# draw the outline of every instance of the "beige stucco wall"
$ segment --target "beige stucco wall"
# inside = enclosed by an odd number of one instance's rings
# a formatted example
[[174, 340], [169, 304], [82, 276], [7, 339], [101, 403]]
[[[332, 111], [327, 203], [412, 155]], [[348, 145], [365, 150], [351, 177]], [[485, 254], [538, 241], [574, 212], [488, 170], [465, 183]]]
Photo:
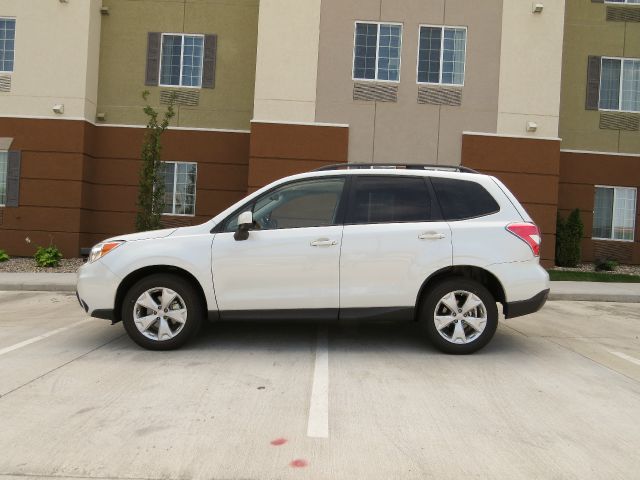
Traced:
[[103, 0], [103, 4], [109, 7], [109, 16], [103, 16], [100, 57], [98, 111], [106, 115], [105, 122], [109, 124], [139, 125], [147, 123], [142, 108], [144, 103], [140, 95], [146, 89], [150, 91], [149, 102], [158, 108], [160, 91], [167, 88], [144, 86], [148, 32], [218, 34], [218, 41], [215, 89], [199, 89], [199, 106], [176, 106], [177, 114], [171, 125], [190, 128], [209, 128], [239, 130], [248, 130], [252, 116], [258, 18], [258, 0], [135, 0]]
[[[345, 123], [350, 125], [349, 160], [353, 162], [410, 162], [456, 164], [460, 162], [462, 131], [496, 132], [497, 121], [498, 89], [502, 14], [502, 0], [483, 0], [481, 8], [470, 8], [469, 0], [354, 0], [347, 2], [340, 0], [324, 0], [322, 6], [316, 117], [316, 121]], [[447, 106], [421, 105], [417, 103], [417, 83], [416, 74], [419, 24], [468, 26], [466, 73], [462, 107]], [[403, 26], [403, 43], [401, 57], [401, 76], [397, 103], [366, 102], [352, 100], [353, 81], [352, 74], [354, 22], [358, 20], [401, 22]]]
[[[7, 93], [0, 93], [0, 116], [34, 116], [68, 118], [95, 118], [97, 96], [98, 41], [100, 33], [100, 0], [85, 0], [62, 3], [57, 0], [0, 0], [0, 16], [16, 17], [15, 57], [11, 91]], [[51, 110], [54, 104], [64, 104], [64, 114], [57, 115]]]
[[566, 24], [563, 59], [563, 67], [560, 130], [562, 148], [605, 152], [640, 153], [640, 132], [599, 129], [600, 112], [585, 109], [588, 55], [640, 58], [640, 23], [606, 21], [606, 12], [607, 4], [593, 3], [587, 0], [566, 0]]
[[262, 0], [260, 4], [254, 109], [255, 120], [302, 122], [313, 122], [315, 118], [318, 45], [320, 22], [321, 0]]
[[[532, 13], [532, 2], [520, 0], [504, 0], [503, 5], [501, 53], [500, 58], [500, 86], [498, 108], [498, 124], [497, 133], [533, 136], [554, 137], [558, 136], [558, 129], [561, 77], [565, 1], [561, 0], [552, 0], [544, 1], [544, 10], [540, 13]], [[538, 125], [537, 132], [526, 132], [527, 122], [534, 122]]]

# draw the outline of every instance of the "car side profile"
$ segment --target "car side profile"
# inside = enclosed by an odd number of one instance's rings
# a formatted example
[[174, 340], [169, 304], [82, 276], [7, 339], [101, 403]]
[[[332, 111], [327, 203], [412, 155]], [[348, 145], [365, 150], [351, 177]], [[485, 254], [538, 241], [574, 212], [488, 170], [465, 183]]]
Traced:
[[87, 262], [78, 271], [77, 293], [80, 304], [90, 316], [121, 322], [134, 342], [148, 349], [163, 350], [179, 348], [195, 334], [204, 320], [219, 321], [284, 319], [325, 321], [367, 319], [419, 321], [429, 341], [445, 353], [466, 354], [482, 348], [492, 339], [497, 327], [499, 302], [507, 319], [535, 312], [543, 306], [549, 293], [548, 275], [539, 263], [541, 237], [538, 229], [520, 203], [498, 179], [462, 167], [392, 166], [345, 164], [283, 178], [251, 194], [202, 225], [118, 236], [95, 245]]

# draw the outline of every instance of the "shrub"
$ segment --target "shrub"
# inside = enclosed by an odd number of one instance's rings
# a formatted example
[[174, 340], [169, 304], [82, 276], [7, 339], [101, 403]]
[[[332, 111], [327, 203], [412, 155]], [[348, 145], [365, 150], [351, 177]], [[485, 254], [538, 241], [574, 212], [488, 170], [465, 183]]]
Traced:
[[583, 235], [584, 229], [579, 210], [575, 208], [570, 214], [566, 221], [558, 214], [557, 220], [556, 237], [556, 265], [563, 267], [576, 267], [581, 259], [581, 252], [580, 243]]
[[598, 271], [615, 271], [618, 266], [618, 262], [614, 260], [608, 259], [596, 259], [595, 264], [595, 270]]
[[10, 258], [10, 257], [6, 252], [5, 250], [1, 249], [0, 250], [0, 262], [5, 262], [9, 260]]
[[38, 247], [36, 252], [34, 256], [36, 263], [39, 267], [57, 267], [62, 259], [62, 254], [56, 246], [51, 246], [47, 247]]

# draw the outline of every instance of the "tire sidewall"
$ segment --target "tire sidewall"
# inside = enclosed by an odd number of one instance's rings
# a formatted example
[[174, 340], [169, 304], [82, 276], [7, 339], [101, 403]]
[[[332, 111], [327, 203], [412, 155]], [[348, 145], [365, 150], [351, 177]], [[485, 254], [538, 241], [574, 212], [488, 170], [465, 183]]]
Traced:
[[[139, 345], [149, 350], [170, 350], [178, 348], [185, 344], [199, 329], [202, 322], [202, 302], [195, 288], [186, 280], [179, 276], [168, 274], [155, 274], [144, 278], [135, 283], [126, 294], [123, 301], [121, 313], [125, 329], [131, 339]], [[138, 330], [134, 320], [134, 310], [136, 302], [142, 293], [152, 288], [168, 288], [179, 294], [184, 301], [187, 309], [187, 320], [181, 331], [173, 339], [162, 341], [149, 339]]]
[[[470, 354], [484, 347], [493, 337], [497, 328], [498, 320], [498, 312], [496, 301], [486, 287], [476, 281], [460, 277], [445, 280], [434, 287], [425, 296], [421, 304], [419, 319], [423, 330], [433, 345], [443, 352], [451, 354]], [[470, 343], [464, 344], [453, 344], [441, 336], [435, 325], [434, 318], [436, 305], [446, 294], [458, 290], [470, 291], [481, 299], [487, 312], [487, 321], [484, 330], [480, 336]]]

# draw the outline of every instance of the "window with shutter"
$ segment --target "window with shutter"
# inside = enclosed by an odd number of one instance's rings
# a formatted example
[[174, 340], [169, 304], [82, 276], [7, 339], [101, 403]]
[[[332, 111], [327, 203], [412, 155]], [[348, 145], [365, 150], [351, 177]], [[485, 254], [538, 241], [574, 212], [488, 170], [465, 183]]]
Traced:
[[217, 45], [217, 35], [213, 34], [205, 35], [204, 46], [204, 52], [202, 84], [202, 88], [215, 88], [215, 75], [216, 67]]
[[148, 36], [147, 55], [146, 68], [145, 85], [152, 86], [157, 86], [159, 82], [160, 54], [161, 33], [155, 32], [149, 32]]
[[20, 176], [21, 152], [17, 151], [9, 151], [7, 154], [6, 181], [5, 183], [6, 187], [6, 199], [4, 203], [6, 207], [17, 207], [19, 204]]
[[597, 56], [588, 56], [587, 81], [586, 97], [585, 108], [588, 110], [598, 110], [599, 105], [600, 83], [601, 57]]

